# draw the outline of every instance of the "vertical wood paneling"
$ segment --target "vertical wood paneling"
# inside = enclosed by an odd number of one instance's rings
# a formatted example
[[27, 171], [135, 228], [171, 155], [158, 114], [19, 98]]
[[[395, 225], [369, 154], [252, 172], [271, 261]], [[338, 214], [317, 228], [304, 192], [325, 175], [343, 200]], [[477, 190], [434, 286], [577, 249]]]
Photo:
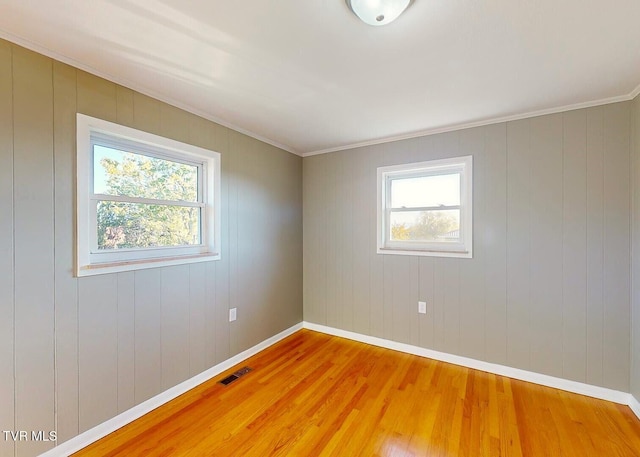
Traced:
[[401, 264], [398, 256], [392, 255], [382, 255], [383, 265], [383, 284], [382, 331], [382, 338], [393, 340], [394, 320], [394, 315], [397, 312], [401, 312], [401, 310], [396, 311], [396, 306], [394, 303], [394, 270]]
[[[301, 204], [301, 159], [235, 132], [229, 140], [229, 130], [133, 91], [0, 40], [0, 212], [0, 310], [4, 316], [0, 323], [0, 422], [3, 430], [57, 430], [60, 443], [182, 381], [301, 320]], [[72, 275], [74, 248], [75, 112], [105, 119], [222, 152], [222, 261], [187, 266], [176, 269], [153, 269], [75, 279]], [[53, 444], [29, 442], [17, 446], [1, 441], [0, 455], [35, 455]], [[230, 328], [227, 315], [229, 307], [240, 305], [241, 326]], [[229, 296], [232, 279], [235, 296]]]
[[387, 256], [376, 253], [377, 239], [376, 219], [377, 213], [375, 192], [377, 179], [376, 174], [376, 166], [381, 166], [386, 149], [389, 145], [382, 145], [374, 147], [372, 151], [366, 151], [366, 157], [365, 161], [369, 169], [368, 187], [370, 195], [369, 220], [373, 224], [370, 237], [371, 243], [370, 248], [373, 252], [370, 256], [370, 309], [370, 334], [374, 336], [382, 337], [384, 333], [384, 316], [383, 312], [384, 308], [384, 260]]
[[325, 161], [311, 159], [303, 161], [303, 208], [304, 242], [307, 253], [304, 257], [303, 271], [304, 277], [303, 281], [304, 295], [305, 296], [303, 313], [308, 321], [324, 324], [324, 300], [322, 296], [323, 288], [321, 284], [325, 281], [324, 269], [325, 261], [323, 246], [324, 222], [323, 214], [324, 208], [320, 201], [323, 196], [323, 182], [324, 174], [316, 171], [316, 167], [320, 167]]
[[189, 351], [190, 347], [189, 336], [189, 288], [190, 284], [189, 271], [189, 264], [161, 269], [161, 288], [160, 292], [161, 314], [162, 375], [162, 391], [181, 382], [188, 378], [189, 372]]
[[332, 310], [329, 315], [333, 317], [335, 324], [333, 326], [346, 329], [343, 316], [346, 304], [344, 289], [346, 284], [345, 277], [349, 268], [348, 257], [345, 251], [347, 242], [350, 242], [348, 235], [344, 233], [346, 209], [349, 205], [344, 199], [349, 183], [345, 182], [346, 173], [345, 170], [346, 157], [332, 161], [335, 171], [333, 175], [334, 182], [333, 186], [334, 192], [333, 205], [333, 209], [335, 216], [335, 221], [332, 225], [332, 239], [334, 260], [330, 275], [332, 279], [332, 284], [331, 288], [335, 296], [332, 306], [328, 309]]
[[530, 181], [530, 120], [507, 123], [507, 363], [512, 366], [525, 369], [530, 369], [530, 310], [532, 305], [530, 299], [530, 198], [531, 192]]
[[117, 122], [117, 112], [116, 85], [101, 78], [82, 71], [77, 71], [77, 104], [78, 112], [87, 115], [113, 122]]
[[[302, 162], [289, 154], [277, 151], [274, 147], [273, 164], [291, 176], [298, 175], [300, 179], [284, 180], [272, 180], [265, 165], [262, 170], [262, 180], [269, 185], [271, 198], [269, 204], [264, 210], [268, 212], [271, 207], [275, 217], [264, 216], [269, 222], [269, 236], [267, 243], [273, 245], [279, 244], [284, 240], [289, 240], [289, 246], [272, 256], [278, 272], [284, 270], [291, 266], [294, 272], [290, 280], [282, 276], [274, 274], [265, 277], [269, 300], [278, 304], [275, 308], [276, 313], [269, 313], [269, 329], [283, 329], [302, 321], [303, 312], [301, 301], [292, 306], [296, 297], [302, 296], [303, 278], [303, 268], [301, 252], [303, 244], [303, 232], [298, 228], [302, 226]], [[288, 211], [286, 202], [295, 195], [301, 211]], [[278, 322], [277, 314], [290, 317], [288, 322]]]
[[485, 359], [485, 318], [486, 314], [484, 269], [485, 247], [482, 235], [485, 225], [485, 187], [486, 183], [485, 170], [485, 134], [483, 129], [471, 129], [460, 132], [460, 150], [463, 155], [473, 155], [473, 222], [479, 229], [474, 231], [478, 234], [473, 251], [473, 258], [460, 263], [460, 354], [477, 359]]
[[[429, 257], [420, 257], [418, 267], [418, 297], [416, 301], [426, 301], [427, 307], [427, 314], [418, 314], [416, 319], [419, 324], [419, 345], [425, 347], [436, 348], [435, 331], [436, 318], [435, 313], [436, 308], [435, 303], [434, 266], [435, 258]], [[421, 137], [415, 149], [420, 153], [416, 156], [416, 160], [422, 160], [428, 157], [433, 157], [434, 151], [434, 136]], [[373, 224], [377, 223], [374, 219]], [[375, 185], [375, 176], [373, 179]]]
[[612, 388], [627, 392], [629, 387], [630, 336], [629, 332], [630, 312], [630, 184], [630, 104], [626, 102], [604, 106], [604, 152], [606, 159], [604, 166], [604, 200], [605, 204], [604, 225], [604, 288], [605, 306], [603, 358], [604, 384]]
[[[14, 415], [14, 395], [15, 391], [14, 376], [14, 248], [13, 170], [14, 166], [13, 135], [13, 93], [12, 48], [10, 44], [4, 41], [0, 41], [0, 164], [0, 215], [0, 284], [0, 351], [0, 418], [0, 425], [3, 429], [15, 430]], [[12, 441], [0, 440], [0, 456], [14, 456], [14, 445]]]
[[[254, 225], [254, 215], [248, 201], [254, 192], [252, 178], [254, 171], [255, 164], [247, 137], [236, 132], [230, 132], [230, 144], [233, 155], [233, 172], [236, 201], [231, 204], [237, 208], [236, 216], [232, 217], [231, 224], [232, 241], [231, 246], [232, 251], [231, 258], [230, 280], [231, 294], [231, 306], [237, 308], [238, 320], [230, 323], [230, 348], [232, 353], [237, 353], [249, 347], [247, 343], [252, 323], [249, 319], [251, 302], [259, 286], [252, 274], [252, 267], [250, 257], [253, 243]], [[252, 279], [249, 287], [239, 279], [246, 276]], [[240, 164], [248, 164], [246, 168]]]
[[222, 222], [221, 245], [222, 249], [220, 261], [215, 262], [214, 295], [213, 300], [208, 301], [209, 306], [213, 306], [215, 320], [210, 327], [212, 332], [215, 336], [214, 354], [216, 363], [223, 361], [230, 356], [230, 326], [228, 320], [228, 311], [230, 307], [230, 277], [231, 239], [230, 230], [232, 215], [231, 206], [236, 201], [231, 199], [232, 191], [231, 185], [232, 181], [232, 171], [230, 164], [229, 130], [220, 126], [214, 126], [211, 132], [211, 140], [215, 145], [215, 150], [222, 153], [221, 158], [221, 191], [222, 195], [221, 212]]
[[338, 157], [332, 154], [326, 163], [325, 178], [325, 185], [324, 190], [326, 194], [326, 218], [324, 223], [325, 229], [325, 244], [324, 249], [326, 261], [326, 287], [325, 291], [326, 323], [330, 326], [338, 326], [337, 303], [337, 284], [339, 276], [343, 267], [336, 264], [336, 260], [339, 254], [336, 244], [339, 228], [337, 222], [337, 208], [341, 201], [337, 193], [337, 172], [340, 161]]
[[[215, 265], [219, 262], [208, 262], [203, 264], [195, 264], [191, 266], [189, 278], [190, 282], [190, 298], [189, 302], [190, 324], [189, 336], [190, 346], [190, 359], [189, 365], [191, 377], [207, 369], [215, 364], [215, 346], [216, 342], [215, 323]], [[212, 133], [209, 128], [209, 122], [194, 115], [188, 115], [188, 137], [191, 144], [218, 152]]]
[[118, 374], [117, 378], [118, 390], [118, 413], [122, 412], [134, 406], [135, 404], [135, 272], [123, 272], [117, 274], [117, 313], [118, 325], [117, 336], [118, 358]]
[[586, 136], [587, 125], [586, 111], [572, 111], [564, 114], [563, 159], [563, 304], [563, 377], [582, 382], [586, 382], [586, 317], [587, 265], [586, 261], [587, 231], [586, 181], [587, 177]]
[[[445, 336], [445, 282], [444, 278], [445, 274], [445, 258], [434, 258], [433, 292], [433, 302], [434, 334], [434, 349], [442, 351], [446, 351]], [[431, 311], [428, 306], [427, 312]]]
[[[117, 275], [100, 275], [81, 279], [78, 284], [79, 346], [79, 427], [81, 432], [90, 428], [115, 415], [118, 410], [117, 374], [118, 366], [118, 287]], [[78, 112], [113, 122], [117, 122], [117, 108], [116, 85], [103, 79], [85, 72], [77, 71], [77, 104]]]
[[79, 433], [78, 378], [78, 299], [77, 280], [73, 277], [74, 251], [74, 170], [76, 103], [76, 70], [72, 67], [53, 61], [54, 117], [55, 226], [55, 327], [56, 349], [55, 356], [56, 392], [56, 427], [59, 442], [64, 442]]
[[207, 368], [214, 366], [218, 362], [216, 354], [216, 347], [218, 343], [218, 337], [216, 329], [218, 325], [217, 313], [216, 290], [217, 277], [216, 272], [216, 264], [208, 261], [205, 265], [205, 286], [204, 309], [204, 321], [203, 325], [205, 337], [204, 342], [204, 361]]
[[[240, 264], [239, 257], [239, 218], [242, 210], [238, 204], [240, 200], [243, 177], [240, 172], [240, 166], [242, 147], [238, 140], [241, 136], [235, 132], [229, 131], [229, 149], [230, 151], [228, 163], [229, 195], [229, 267], [229, 309], [240, 306], [239, 287], [237, 280], [239, 273]], [[232, 353], [236, 350], [237, 344], [236, 330], [238, 325], [237, 321], [228, 323], [229, 329], [229, 339], [227, 343], [229, 348], [229, 352]], [[237, 313], [242, 319], [242, 309], [240, 308]], [[226, 318], [228, 322], [228, 311]], [[231, 211], [232, 207], [236, 211]]]
[[[189, 299], [188, 303], [189, 315], [189, 327], [187, 335], [189, 339], [189, 377], [201, 373], [210, 366], [207, 361], [207, 349], [206, 324], [207, 320], [206, 309], [206, 264], [201, 263], [197, 264], [193, 264], [189, 266]], [[184, 307], [185, 297], [182, 297], [182, 302]]]
[[[53, 107], [52, 60], [18, 47], [13, 47], [14, 218], [15, 261], [14, 266], [15, 302], [15, 426], [17, 430], [54, 430], [54, 343], [54, 204]], [[29, 441], [17, 447], [17, 456], [34, 455], [51, 447], [51, 443]]]
[[336, 311], [339, 327], [348, 330], [353, 330], [353, 238], [354, 231], [353, 222], [353, 199], [347, 197], [353, 195], [353, 156], [349, 155], [339, 161], [336, 183], [336, 200], [338, 221], [336, 234], [337, 262], [340, 266], [337, 270], [337, 307]]
[[[353, 194], [354, 202], [352, 210], [353, 268], [353, 331], [366, 335], [370, 333], [370, 302], [371, 298], [370, 279], [370, 268], [371, 256], [376, 256], [375, 249], [375, 216], [371, 217], [375, 211], [375, 200], [371, 198], [369, 190], [372, 182], [376, 182], [370, 177], [375, 175], [375, 171], [372, 166], [361, 166], [363, 156], [354, 150], [355, 163], [352, 168]], [[366, 227], [363, 233], [355, 230], [359, 227]], [[307, 211], [307, 214], [313, 214], [313, 211]], [[313, 222], [305, 226], [311, 226]]]
[[131, 90], [118, 85], [116, 88], [116, 117], [119, 124], [132, 127], [134, 124], [134, 92]]
[[460, 317], [461, 313], [460, 306], [460, 262], [456, 259], [445, 258], [442, 263], [443, 267], [442, 281], [443, 293], [443, 300], [442, 304], [443, 310], [443, 333], [444, 337], [443, 344], [445, 351], [450, 353], [459, 354], [460, 348]]
[[144, 131], [156, 134], [160, 134], [161, 118], [161, 103], [158, 101], [144, 95], [135, 92], [133, 96], [133, 116], [134, 128]]
[[427, 313], [418, 315], [419, 327], [419, 341], [418, 345], [422, 347], [435, 348], [434, 331], [434, 324], [435, 320], [434, 311], [434, 258], [430, 257], [419, 257], [419, 292], [418, 301], [425, 301], [427, 305]]
[[[329, 318], [319, 323], [346, 329], [343, 304], [348, 294], [348, 277], [353, 277], [354, 329], [369, 327], [371, 335], [516, 367], [625, 390], [629, 376], [629, 220], [629, 103], [624, 103], [535, 118], [306, 158], [305, 186], [305, 214], [318, 214], [320, 228], [305, 224], [305, 319], [321, 318], [326, 309]], [[369, 263], [364, 262], [362, 236], [376, 226], [374, 207], [368, 219], [359, 215], [357, 208], [375, 203], [375, 169], [380, 166], [470, 154], [474, 155], [474, 259], [420, 258], [373, 254], [375, 246], [369, 247]], [[323, 268], [306, 267], [315, 260], [307, 256], [314, 252], [323, 253]], [[416, 315], [416, 300], [427, 300], [427, 316]], [[344, 250], [351, 242], [353, 259]], [[344, 221], [348, 212], [352, 215], [351, 226]], [[360, 302], [368, 295], [368, 311]], [[368, 290], [362, 288], [368, 274]]]
[[[140, 403], [162, 391], [162, 345], [161, 270], [157, 269], [135, 271], [134, 277], [135, 317], [134, 323], [135, 345], [134, 353], [135, 365], [135, 386], [134, 390], [135, 402]], [[155, 100], [136, 92], [133, 97], [133, 120], [135, 128], [156, 134], [160, 133], [161, 117], [161, 103]]]
[[189, 126], [189, 114], [184, 111], [172, 106], [165, 104], [161, 104], [160, 113], [160, 131], [163, 136], [182, 142], [188, 143], [190, 139], [189, 136], [190, 131]]
[[[461, 320], [460, 297], [460, 272], [461, 262], [457, 259], [446, 258], [442, 260], [444, 270], [442, 275], [443, 295], [443, 333], [444, 337], [443, 344], [445, 351], [459, 354], [460, 346], [460, 330]], [[460, 155], [460, 133], [459, 131], [438, 135], [434, 140], [434, 158], [455, 157]]]
[[530, 144], [535, 142], [535, 153], [531, 155], [531, 189], [536, 190], [530, 193], [530, 319], [529, 326], [538, 334], [544, 331], [544, 338], [537, 336], [531, 337], [530, 346], [531, 369], [538, 372], [562, 377], [562, 241], [563, 237], [562, 196], [562, 114], [533, 118], [530, 123]]
[[118, 411], [118, 281], [117, 274], [83, 277], [78, 282], [79, 322], [78, 344], [79, 348], [79, 428], [81, 432], [85, 431], [116, 415]]
[[640, 258], [639, 254], [640, 250], [640, 95], [633, 100], [631, 117], [632, 123], [632, 156], [632, 180], [631, 184], [632, 190], [632, 275], [631, 320], [632, 324], [631, 345], [631, 361], [630, 392], [636, 399], [640, 398]]
[[[246, 349], [262, 341], [270, 335], [267, 331], [273, 325], [274, 317], [278, 312], [278, 308], [268, 309], [258, 306], [261, 297], [271, 297], [273, 284], [270, 272], [261, 273], [256, 266], [268, 257], [265, 246], [273, 244], [274, 232], [268, 212], [272, 200], [276, 200], [276, 186], [270, 180], [267, 171], [267, 159], [275, 164], [277, 159], [268, 157], [260, 152], [259, 142], [251, 138], [247, 138], [248, 146], [253, 162], [249, 179], [252, 184], [250, 197], [244, 201], [256, 203], [248, 206], [247, 214], [252, 215], [249, 224], [252, 228], [251, 233], [246, 233], [251, 243], [244, 243], [251, 252], [247, 254], [243, 254], [243, 258], [250, 259], [247, 263], [248, 276], [253, 278], [254, 287], [249, 288], [245, 303], [245, 318], [242, 323], [246, 325], [241, 332], [245, 336], [242, 347]], [[277, 269], [279, 255], [272, 255], [268, 261]], [[278, 219], [278, 210], [274, 207], [271, 216]]]
[[161, 310], [161, 269], [137, 270], [134, 275], [135, 311], [135, 402], [139, 403], [150, 398], [162, 391], [162, 340], [161, 331], [162, 327]]
[[[118, 315], [118, 408], [119, 413], [131, 408], [136, 404], [135, 399], [135, 272], [124, 272], [117, 275], [118, 301], [117, 309]], [[134, 94], [132, 90], [116, 86], [116, 118], [119, 125], [134, 126]]]
[[476, 239], [484, 244], [485, 255], [483, 268], [485, 276], [485, 320], [486, 356], [488, 361], [503, 364], [507, 363], [507, 155], [506, 124], [503, 123], [485, 127], [485, 176], [484, 190], [485, 210], [483, 226], [479, 226], [476, 231], [478, 237]]
[[391, 328], [391, 340], [398, 341], [404, 343], [410, 343], [410, 319], [413, 315], [416, 309], [411, 296], [411, 258], [407, 256], [392, 256], [392, 262], [388, 263], [392, 268], [384, 273], [390, 280], [391, 293], [391, 300], [388, 307], [390, 316]]
[[604, 266], [604, 119], [602, 106], [587, 110], [587, 240], [586, 252], [587, 262], [587, 313], [586, 350], [587, 354], [586, 367], [586, 378], [588, 384], [603, 385], [604, 290], [603, 286]]

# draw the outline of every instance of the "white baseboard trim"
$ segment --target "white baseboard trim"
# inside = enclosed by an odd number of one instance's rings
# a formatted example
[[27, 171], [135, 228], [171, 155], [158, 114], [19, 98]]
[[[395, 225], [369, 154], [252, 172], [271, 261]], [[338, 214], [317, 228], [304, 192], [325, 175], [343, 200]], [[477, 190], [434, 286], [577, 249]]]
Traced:
[[639, 419], [640, 417], [640, 402], [631, 394], [629, 394], [629, 400], [628, 405], [630, 408]]
[[629, 406], [640, 420], [640, 404], [631, 394], [624, 392], [529, 371], [455, 355], [375, 337], [304, 321], [303, 328], [364, 343], [449, 363], [537, 384]]
[[104, 422], [90, 429], [44, 453], [39, 457], [61, 457], [70, 455], [137, 419], [195, 387], [205, 382], [290, 335], [303, 328], [303, 324], [299, 323], [228, 359], [189, 379], [163, 392]]

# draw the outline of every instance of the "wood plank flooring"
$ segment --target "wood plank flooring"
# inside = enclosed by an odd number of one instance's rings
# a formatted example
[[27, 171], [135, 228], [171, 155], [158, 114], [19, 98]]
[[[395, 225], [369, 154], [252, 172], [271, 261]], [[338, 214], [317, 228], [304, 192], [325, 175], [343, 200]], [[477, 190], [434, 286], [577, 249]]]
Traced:
[[[596, 456], [601, 457], [640, 456], [640, 423], [628, 407], [448, 364], [305, 330], [301, 330], [216, 378], [196, 388], [75, 454], [79, 456], [347, 456], [443, 456]], [[217, 382], [242, 366], [249, 366], [254, 370], [227, 386]]]

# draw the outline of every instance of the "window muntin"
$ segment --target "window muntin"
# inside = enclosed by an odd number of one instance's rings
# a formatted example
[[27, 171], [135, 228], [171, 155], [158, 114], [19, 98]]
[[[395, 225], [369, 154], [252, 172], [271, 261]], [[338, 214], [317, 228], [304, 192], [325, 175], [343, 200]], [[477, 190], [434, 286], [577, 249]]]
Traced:
[[77, 260], [76, 271], [78, 276], [219, 259], [220, 208], [220, 158], [218, 153], [101, 120], [78, 114], [77, 237]]
[[378, 253], [459, 257], [472, 257], [472, 209], [471, 205], [472, 181], [472, 156], [439, 160], [378, 168]]

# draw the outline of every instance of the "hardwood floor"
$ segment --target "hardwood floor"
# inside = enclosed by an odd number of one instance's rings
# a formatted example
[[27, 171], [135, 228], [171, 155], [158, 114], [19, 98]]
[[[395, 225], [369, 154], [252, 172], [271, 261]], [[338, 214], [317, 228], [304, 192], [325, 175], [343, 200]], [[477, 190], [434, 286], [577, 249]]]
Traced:
[[[306, 330], [302, 330], [246, 361], [232, 370], [198, 387], [79, 452], [77, 456], [366, 456], [599, 456], [640, 456], [640, 423], [628, 407], [359, 343]], [[249, 366], [254, 370], [227, 386], [217, 382], [242, 366]]]

